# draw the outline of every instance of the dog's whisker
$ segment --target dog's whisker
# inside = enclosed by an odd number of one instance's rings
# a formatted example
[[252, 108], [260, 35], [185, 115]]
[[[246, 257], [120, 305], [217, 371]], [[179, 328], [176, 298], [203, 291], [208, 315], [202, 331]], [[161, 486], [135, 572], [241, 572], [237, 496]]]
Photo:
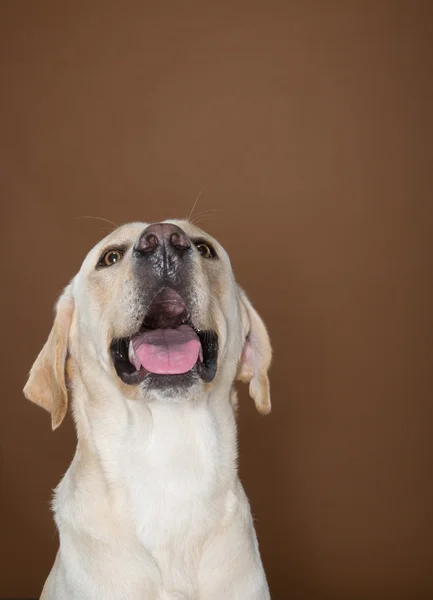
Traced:
[[216, 208], [208, 208], [210, 209], [206, 209], [202, 211], [201, 211], [195, 215], [194, 219], [192, 219], [193, 221], [197, 218], [204, 214], [210, 213], [213, 212], [219, 212], [220, 209]]
[[193, 224], [197, 226], [205, 221], [214, 220], [217, 218], [215, 215], [206, 215], [202, 216], [196, 220], [195, 220]]
[[202, 221], [208, 217], [214, 216], [215, 213], [219, 211], [219, 209], [215, 208], [213, 209], [208, 209], [197, 214], [191, 222], [191, 224], [196, 224], [201, 221]]
[[198, 193], [194, 202], [193, 206], [186, 219], [189, 222], [192, 217], [193, 213], [195, 209], [199, 199], [203, 191], [203, 187]]
[[90, 219], [99, 220], [105, 222], [109, 224], [113, 227], [110, 231], [110, 232], [119, 227], [119, 225], [108, 219], [103, 217], [86, 215], [87, 216], [78, 216], [77, 219]]

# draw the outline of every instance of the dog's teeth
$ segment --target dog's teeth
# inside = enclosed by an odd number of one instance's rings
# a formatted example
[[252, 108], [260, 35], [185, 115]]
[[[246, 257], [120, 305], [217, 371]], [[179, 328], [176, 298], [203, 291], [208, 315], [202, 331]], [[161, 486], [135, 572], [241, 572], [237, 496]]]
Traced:
[[141, 363], [136, 355], [133, 345], [132, 340], [130, 340], [128, 351], [128, 355], [129, 361], [133, 364], [137, 371], [139, 371], [141, 367]]

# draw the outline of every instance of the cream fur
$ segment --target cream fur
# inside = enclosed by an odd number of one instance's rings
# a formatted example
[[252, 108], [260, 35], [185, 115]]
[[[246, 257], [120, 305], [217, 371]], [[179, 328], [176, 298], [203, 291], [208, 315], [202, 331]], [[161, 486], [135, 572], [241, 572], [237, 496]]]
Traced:
[[235, 282], [227, 254], [217, 242], [186, 221], [173, 221], [191, 235], [210, 239], [219, 254], [219, 261], [204, 261], [198, 254], [193, 273], [198, 307], [195, 317], [203, 327], [213, 326], [219, 337], [218, 371], [213, 383], [195, 385], [178, 398], [154, 392], [143, 394], [139, 386], [126, 386], [116, 375], [108, 350], [109, 341], [120, 331], [133, 327], [140, 300], [135, 293], [130, 253], [126, 253], [122, 261], [109, 269], [94, 271], [102, 249], [121, 242], [131, 247], [147, 223], [128, 224], [113, 232], [90, 252], [81, 268], [59, 301], [53, 331], [33, 366], [24, 392], [26, 397], [50, 411], [54, 428], [60, 425], [70, 399], [76, 425], [78, 441], [74, 460], [57, 488], [53, 505], [60, 538], [60, 548], [42, 593], [41, 600], [263, 600], [270, 598], [249, 506], [237, 472], [236, 394], [233, 385], [236, 377], [248, 383], [259, 412], [267, 413], [270, 409], [268, 370], [272, 353], [263, 322]]

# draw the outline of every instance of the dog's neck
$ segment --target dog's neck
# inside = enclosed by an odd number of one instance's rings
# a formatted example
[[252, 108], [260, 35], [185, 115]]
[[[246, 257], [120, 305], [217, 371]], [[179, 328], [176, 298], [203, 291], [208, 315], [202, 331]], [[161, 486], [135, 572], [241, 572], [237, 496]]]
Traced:
[[[83, 443], [100, 458], [110, 455], [110, 463], [113, 454], [120, 457], [123, 453], [134, 451], [136, 455], [149, 458], [156, 444], [166, 449], [165, 455], [172, 447], [173, 452], [181, 452], [184, 446], [204, 445], [209, 444], [216, 452], [221, 444], [226, 445], [226, 441], [236, 436], [236, 423], [235, 419], [236, 393], [232, 382], [220, 383], [212, 389], [203, 390], [192, 397], [183, 397], [181, 392], [176, 396], [168, 398], [148, 398], [131, 399], [123, 395], [122, 391], [111, 381], [109, 376], [100, 374], [96, 379], [93, 372], [89, 378], [85, 369], [82, 377], [73, 390], [73, 402], [78, 441]], [[209, 425], [225, 438], [210, 443]]]

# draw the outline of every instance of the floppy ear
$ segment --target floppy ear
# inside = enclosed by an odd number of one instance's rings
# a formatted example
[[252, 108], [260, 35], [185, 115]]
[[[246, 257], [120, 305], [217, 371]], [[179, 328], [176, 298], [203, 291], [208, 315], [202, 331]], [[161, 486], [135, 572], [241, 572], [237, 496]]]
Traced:
[[64, 291], [57, 304], [54, 323], [48, 338], [31, 369], [27, 383], [23, 391], [26, 398], [42, 407], [51, 413], [52, 429], [55, 430], [62, 422], [67, 411], [68, 403], [68, 394], [65, 376], [69, 334], [74, 310], [74, 306], [70, 284]]
[[268, 334], [265, 326], [262, 320], [248, 299], [243, 291], [240, 291], [240, 298], [243, 310], [242, 321], [246, 319], [247, 327], [247, 332], [246, 339], [242, 354], [237, 376], [237, 379], [245, 383], [249, 383], [249, 391], [250, 397], [254, 400], [257, 410], [264, 415], [269, 414], [271, 409], [270, 392], [270, 388], [268, 376], [268, 371], [271, 361], [272, 351]]

